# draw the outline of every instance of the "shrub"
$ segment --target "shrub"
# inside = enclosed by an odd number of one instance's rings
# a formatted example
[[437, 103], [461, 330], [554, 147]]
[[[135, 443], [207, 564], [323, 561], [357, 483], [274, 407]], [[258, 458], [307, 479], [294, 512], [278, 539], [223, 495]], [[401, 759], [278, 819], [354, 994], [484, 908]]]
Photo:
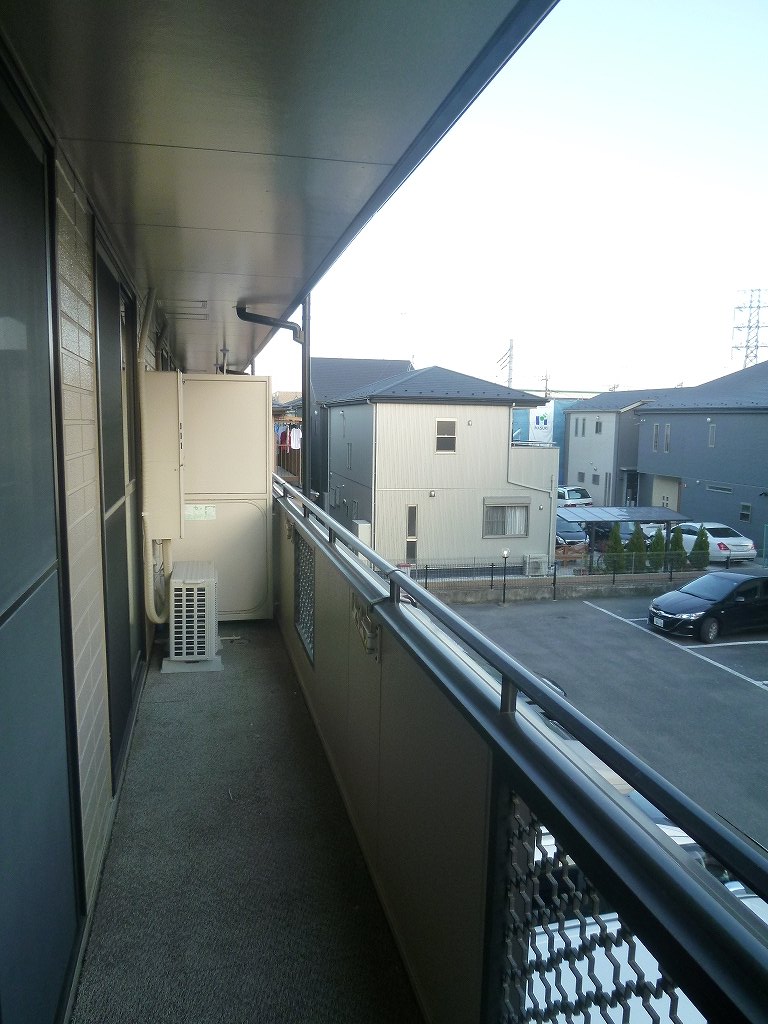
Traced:
[[651, 541], [648, 550], [648, 559], [651, 571], [658, 572], [662, 570], [664, 564], [665, 548], [665, 541], [661, 528], [657, 528]]
[[647, 556], [646, 538], [640, 526], [639, 522], [636, 522], [633, 532], [627, 544], [625, 551], [625, 564], [627, 572], [645, 572]]
[[605, 567], [607, 572], [616, 573], [620, 573], [624, 571], [624, 550], [620, 534], [619, 523], [614, 523], [611, 530], [606, 546], [604, 558]]
[[683, 542], [682, 532], [679, 527], [675, 527], [671, 535], [670, 550], [670, 565], [672, 569], [681, 570], [685, 568], [687, 563], [687, 556]]
[[705, 528], [701, 525], [698, 532], [691, 551], [689, 555], [689, 562], [693, 568], [702, 570], [707, 568], [710, 558], [709, 539]]

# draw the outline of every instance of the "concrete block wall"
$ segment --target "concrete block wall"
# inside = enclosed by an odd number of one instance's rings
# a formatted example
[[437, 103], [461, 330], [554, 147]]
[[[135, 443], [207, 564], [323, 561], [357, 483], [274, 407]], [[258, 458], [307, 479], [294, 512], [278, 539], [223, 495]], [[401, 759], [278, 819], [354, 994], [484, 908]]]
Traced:
[[110, 819], [112, 800], [104, 602], [103, 597], [97, 413], [97, 385], [92, 215], [83, 192], [66, 160], [58, 153], [56, 164], [56, 242], [63, 419], [63, 446], [66, 518], [66, 542], [70, 571], [70, 584], [86, 892], [89, 906], [95, 893]]

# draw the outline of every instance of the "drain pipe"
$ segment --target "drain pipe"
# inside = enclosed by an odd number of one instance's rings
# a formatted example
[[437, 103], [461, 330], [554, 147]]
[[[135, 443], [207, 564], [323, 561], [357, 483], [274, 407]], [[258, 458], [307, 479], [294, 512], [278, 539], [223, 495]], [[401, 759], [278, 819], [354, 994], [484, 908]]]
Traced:
[[302, 304], [302, 313], [303, 327], [297, 323], [247, 311], [246, 306], [236, 305], [237, 316], [244, 321], [278, 329], [286, 329], [291, 331], [294, 341], [302, 345], [302, 419], [303, 423], [301, 452], [302, 466], [302, 491], [307, 498], [311, 497], [310, 464], [310, 445], [311, 413], [310, 404], [311, 400], [309, 327], [310, 307], [310, 298], [308, 293]]
[[294, 340], [302, 345], [304, 338], [304, 333], [300, 325], [292, 321], [283, 320], [262, 314], [253, 313], [248, 311], [245, 306], [237, 305], [236, 310], [237, 316], [244, 321], [270, 327], [277, 329], [287, 329], [292, 332]]
[[[145, 461], [142, 457], [141, 463], [142, 483], [142, 516], [145, 613], [147, 618], [156, 625], [167, 621], [169, 612], [168, 593], [168, 582], [171, 571], [171, 540], [162, 539], [163, 569], [165, 582], [163, 603], [160, 609], [157, 608], [154, 575], [154, 539], [147, 534], [146, 521], [147, 510], [145, 505], [146, 499]], [[144, 382], [146, 370], [145, 355], [150, 325], [153, 318], [156, 296], [156, 289], [149, 289], [140, 332], [137, 360], [137, 393], [141, 426], [142, 446], [148, 445], [148, 435], [146, 427]]]
[[302, 344], [302, 414], [303, 426], [301, 446], [303, 494], [311, 500], [312, 495], [311, 482], [311, 430], [313, 425], [311, 418], [311, 384], [310, 361], [310, 294], [308, 293], [303, 301], [302, 310], [303, 339]]

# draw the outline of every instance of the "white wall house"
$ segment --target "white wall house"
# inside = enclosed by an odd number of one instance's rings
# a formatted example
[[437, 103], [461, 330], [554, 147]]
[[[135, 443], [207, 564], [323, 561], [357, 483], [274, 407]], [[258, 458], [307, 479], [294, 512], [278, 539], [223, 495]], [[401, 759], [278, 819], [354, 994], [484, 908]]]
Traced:
[[553, 446], [510, 445], [513, 406], [534, 406], [539, 398], [435, 367], [410, 373], [334, 403], [329, 410], [329, 503], [331, 513], [347, 527], [370, 522], [372, 547], [393, 563], [418, 563], [472, 557], [499, 561], [506, 548], [511, 563], [520, 562], [529, 554], [549, 556], [553, 532], [559, 450]]

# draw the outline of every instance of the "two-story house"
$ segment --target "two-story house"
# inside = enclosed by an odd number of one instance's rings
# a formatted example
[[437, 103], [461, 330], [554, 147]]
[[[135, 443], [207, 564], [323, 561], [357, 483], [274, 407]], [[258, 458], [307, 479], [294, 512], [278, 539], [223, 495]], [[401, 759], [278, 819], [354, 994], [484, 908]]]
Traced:
[[[629, 391], [609, 391], [575, 403], [565, 410], [566, 425], [561, 465], [561, 475], [567, 485], [582, 485], [590, 491], [595, 504], [616, 506], [644, 504], [639, 495], [637, 456], [639, 422], [636, 412], [650, 401], [663, 400], [669, 394], [680, 394], [682, 390], [645, 389]], [[660, 498], [646, 504], [663, 505]]]
[[644, 504], [665, 504], [682, 512], [692, 520], [722, 522], [752, 537], [759, 549], [768, 521], [768, 362], [762, 362], [693, 388], [677, 389], [646, 403], [636, 411], [638, 444], [637, 459], [640, 501]]
[[692, 520], [722, 522], [752, 537], [760, 548], [768, 515], [768, 481], [765, 468], [768, 463], [768, 362], [762, 362], [697, 386], [684, 388], [607, 392], [575, 404], [566, 413], [568, 424], [563, 460], [568, 484], [586, 485], [597, 504], [664, 506], [680, 512]]
[[407, 372], [361, 389], [329, 404], [329, 507], [333, 516], [368, 540], [383, 557], [400, 564], [470, 557], [501, 559], [503, 549], [517, 562], [530, 553], [548, 554], [553, 530], [558, 452], [556, 447], [510, 443], [513, 409], [534, 407], [542, 401], [535, 396], [438, 367]]

